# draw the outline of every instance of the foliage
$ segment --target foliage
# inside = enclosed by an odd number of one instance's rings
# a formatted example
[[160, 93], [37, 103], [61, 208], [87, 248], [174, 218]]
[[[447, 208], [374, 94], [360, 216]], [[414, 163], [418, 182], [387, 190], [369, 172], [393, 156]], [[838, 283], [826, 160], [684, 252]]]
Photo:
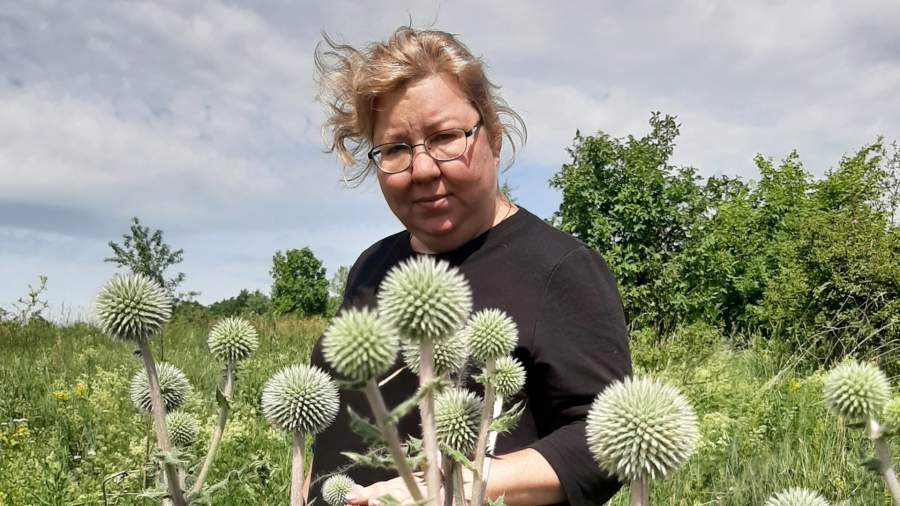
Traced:
[[[133, 216], [131, 223], [129, 233], [123, 234], [123, 240], [121, 244], [112, 241], [108, 243], [114, 254], [103, 261], [115, 263], [119, 267], [127, 267], [133, 274], [142, 274], [151, 278], [159, 284], [174, 298], [176, 288], [185, 280], [185, 274], [180, 272], [168, 279], [165, 278], [165, 270], [183, 261], [183, 249], [172, 250], [170, 246], [163, 241], [163, 232], [157, 229], [151, 232], [149, 227], [142, 226], [138, 218]], [[197, 292], [190, 292], [187, 296], [196, 296]]]
[[322, 315], [326, 314], [328, 302], [328, 283], [325, 277], [325, 269], [309, 248], [291, 249], [285, 252], [277, 251], [273, 257], [273, 266], [271, 272], [273, 283], [271, 294], [271, 307], [278, 314], [294, 313], [301, 316]]
[[778, 164], [760, 155], [754, 159], [761, 179], [748, 182], [721, 176], [702, 181], [692, 167], [675, 167], [669, 162], [679, 130], [674, 118], [653, 113], [650, 132], [642, 137], [613, 138], [601, 132], [593, 136], [576, 135], [570, 154], [572, 158], [550, 182], [563, 193], [563, 200], [552, 221], [603, 254], [618, 281], [628, 319], [634, 329], [650, 326], [661, 340], [670, 337], [679, 322], [708, 322], [732, 334], [757, 334], [778, 345], [801, 351], [814, 363], [827, 363], [849, 353], [874, 355], [893, 354], [900, 335], [900, 236], [897, 220], [900, 150], [879, 140], [844, 158], [818, 182], [807, 173], [796, 151], [789, 154]]
[[334, 316], [337, 312], [342, 302], [349, 274], [349, 267], [341, 265], [334, 273], [330, 279], [328, 289], [329, 295], [328, 308], [327, 315]]
[[242, 288], [236, 296], [215, 302], [209, 305], [209, 313], [215, 316], [239, 316], [249, 314], [254, 314], [259, 315], [268, 311], [270, 307], [270, 300], [268, 296], [258, 290], [251, 291]]
[[0, 308], [0, 321], [10, 318], [15, 322], [21, 325], [25, 325], [34, 320], [40, 321], [44, 320], [42, 313], [48, 309], [48, 304], [47, 300], [43, 298], [46, 294], [47, 276], [39, 274], [37, 286], [29, 285], [27, 294], [16, 301], [13, 306], [13, 311], [7, 311]]

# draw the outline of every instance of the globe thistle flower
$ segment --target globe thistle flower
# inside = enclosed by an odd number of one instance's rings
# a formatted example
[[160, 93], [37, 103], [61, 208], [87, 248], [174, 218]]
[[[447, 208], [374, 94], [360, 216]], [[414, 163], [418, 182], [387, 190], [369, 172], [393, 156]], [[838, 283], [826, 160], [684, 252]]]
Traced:
[[[164, 362], [156, 363], [156, 369], [163, 402], [167, 413], [176, 410], [182, 406], [192, 391], [192, 387], [183, 372], [175, 366]], [[148, 413], [152, 410], [149, 381], [146, 370], [142, 368], [131, 379], [129, 393], [132, 403], [137, 409]]]
[[895, 397], [886, 403], [883, 410], [881, 419], [884, 425], [886, 425], [890, 430], [895, 431], [900, 430], [900, 397]]
[[478, 363], [482, 364], [509, 355], [517, 343], [518, 335], [516, 324], [505, 312], [497, 309], [485, 309], [474, 314], [463, 328], [462, 333], [472, 356]]
[[674, 387], [649, 379], [626, 378], [610, 385], [596, 398], [588, 414], [586, 431], [589, 448], [600, 466], [606, 471], [628, 481], [649, 478], [653, 479], [665, 477], [687, 460], [694, 450], [698, 437], [698, 425], [696, 415], [686, 398]]
[[861, 363], [854, 361], [848, 361], [839, 365], [830, 371], [825, 378], [823, 392], [826, 405], [834, 414], [850, 419], [861, 419], [880, 415], [882, 410], [890, 395], [890, 384], [884, 373], [877, 367], [868, 363]]
[[435, 397], [435, 422], [438, 441], [461, 453], [466, 454], [472, 451], [477, 443], [482, 405], [481, 399], [475, 394], [466, 390], [451, 387]]
[[454, 334], [471, 312], [472, 302], [471, 290], [466, 279], [459, 271], [444, 261], [439, 261], [429, 256], [420, 256], [406, 261], [390, 270], [381, 285], [378, 297], [378, 309], [398, 331], [403, 339], [418, 344], [427, 339], [438, 342]]
[[524, 367], [519, 361], [511, 357], [502, 357], [496, 361], [494, 372], [490, 379], [491, 383], [494, 388], [497, 395], [504, 398], [509, 398], [516, 394], [523, 388], [526, 379]]
[[325, 358], [338, 374], [355, 381], [367, 381], [376, 377], [385, 372], [394, 362], [396, 358], [399, 341], [395, 331], [385, 320], [369, 309], [349, 309], [334, 319], [323, 338], [323, 350]]
[[250, 322], [243, 318], [237, 317], [228, 317], [218, 322], [210, 331], [207, 342], [210, 352], [218, 359], [225, 362], [237, 362], [245, 359], [256, 350], [259, 344], [256, 330]]
[[148, 277], [140, 274], [117, 275], [107, 282], [98, 295], [95, 306], [96, 315], [103, 332], [112, 337], [128, 341], [138, 341], [146, 339], [159, 332], [164, 323], [168, 321], [171, 315], [171, 300], [159, 284]]
[[170, 440], [173, 445], [178, 447], [185, 448], [191, 446], [196, 440], [199, 430], [198, 422], [193, 416], [184, 411], [176, 411], [167, 414], [165, 419]]
[[285, 368], [273, 375], [262, 388], [261, 405], [263, 416], [273, 425], [288, 432], [299, 432], [317, 435], [334, 421], [339, 407], [338, 390], [337, 386], [327, 373], [314, 366], [294, 365]]
[[344, 506], [346, 497], [357, 484], [349, 477], [343, 474], [338, 474], [330, 477], [325, 481], [322, 487], [322, 496], [326, 503], [332, 506]]
[[[455, 372], [463, 368], [468, 357], [468, 353], [465, 342], [461, 334], [458, 332], [444, 340], [434, 343], [433, 353], [434, 371], [436, 375]], [[401, 349], [404, 361], [408, 368], [414, 373], [418, 373], [420, 357], [420, 350], [418, 346], [410, 344], [404, 344]]]
[[790, 488], [774, 495], [768, 499], [764, 506], [829, 506], [829, 503], [817, 493], [801, 488]]

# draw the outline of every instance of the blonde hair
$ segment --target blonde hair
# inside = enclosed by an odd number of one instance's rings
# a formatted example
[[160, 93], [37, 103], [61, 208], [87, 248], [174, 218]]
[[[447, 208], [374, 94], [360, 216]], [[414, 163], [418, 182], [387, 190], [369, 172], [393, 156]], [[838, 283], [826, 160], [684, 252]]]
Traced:
[[386, 42], [375, 42], [360, 50], [348, 45], [335, 42], [323, 32], [324, 46], [321, 41], [315, 49], [315, 61], [319, 91], [318, 99], [327, 106], [327, 117], [323, 126], [323, 135], [328, 146], [327, 152], [336, 152], [345, 169], [356, 169], [356, 173], [344, 180], [361, 181], [372, 169], [373, 165], [366, 155], [372, 146], [373, 108], [377, 99], [414, 81], [436, 74], [452, 76], [480, 114], [492, 148], [499, 155], [504, 136], [508, 141], [514, 158], [517, 138], [523, 145], [528, 133], [523, 120], [497, 93], [499, 88], [486, 78], [483, 61], [475, 56], [452, 34], [434, 30], [420, 30], [405, 26], [396, 30]]

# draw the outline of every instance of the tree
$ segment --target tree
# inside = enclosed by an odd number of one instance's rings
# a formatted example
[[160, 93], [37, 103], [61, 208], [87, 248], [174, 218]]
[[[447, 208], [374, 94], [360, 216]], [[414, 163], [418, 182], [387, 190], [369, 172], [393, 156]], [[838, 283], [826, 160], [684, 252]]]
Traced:
[[[157, 282], [167, 291], [170, 296], [175, 296], [175, 289], [185, 280], [185, 274], [180, 272], [168, 280], [164, 276], [165, 271], [170, 267], [183, 261], [183, 248], [173, 251], [170, 246], [163, 241], [163, 234], [161, 230], [156, 230], [151, 233], [149, 227], [142, 226], [138, 218], [133, 216], [129, 233], [122, 235], [124, 241], [120, 244], [110, 240], [109, 245], [113, 251], [113, 256], [105, 259], [104, 262], [113, 262], [119, 267], [128, 267], [133, 273], [146, 275]], [[197, 295], [197, 292], [190, 292], [190, 296]]]
[[349, 268], [346, 266], [340, 266], [333, 274], [329, 282], [329, 301], [327, 314], [331, 316], [336, 314], [342, 302], [345, 289], [349, 273]]
[[305, 246], [302, 250], [290, 249], [285, 252], [277, 251], [273, 257], [273, 266], [270, 272], [273, 279], [271, 297], [272, 309], [279, 314], [294, 313], [304, 316], [319, 315], [326, 315], [328, 308], [328, 283], [322, 263], [309, 248]]
[[237, 296], [221, 300], [211, 304], [209, 308], [210, 313], [216, 316], [236, 316], [249, 313], [254, 314], [263, 314], [268, 311], [270, 302], [268, 297], [257, 289], [252, 292], [246, 289], [242, 289]]

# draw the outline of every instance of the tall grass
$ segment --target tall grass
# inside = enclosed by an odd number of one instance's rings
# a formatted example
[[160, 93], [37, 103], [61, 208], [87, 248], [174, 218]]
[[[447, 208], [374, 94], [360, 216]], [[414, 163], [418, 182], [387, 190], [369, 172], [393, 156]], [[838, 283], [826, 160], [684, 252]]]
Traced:
[[[803, 486], [818, 491], [834, 503], [857, 505], [891, 504], [878, 477], [862, 467], [873, 451], [859, 431], [845, 429], [825, 410], [821, 397], [823, 372], [801, 368], [794, 359], [761, 344], [740, 350], [732, 349], [717, 332], [702, 326], [691, 326], [661, 344], [648, 332], [635, 332], [630, 340], [636, 369], [678, 385], [696, 406], [703, 434], [698, 451], [681, 471], [652, 488], [652, 505], [761, 505], [770, 494], [790, 486]], [[23, 327], [0, 323], [0, 505], [74, 505], [103, 504], [104, 487], [108, 504], [154, 504], [137, 494], [156, 478], [147, 454], [149, 421], [129, 405], [126, 384], [140, 365], [128, 344], [111, 341], [89, 325], [77, 323], [59, 327], [41, 322]], [[209, 483], [229, 479], [213, 498], [213, 505], [281, 504], [288, 495], [290, 440], [267, 425], [258, 412], [258, 395], [267, 377], [283, 366], [307, 360], [312, 344], [325, 328], [326, 320], [260, 316], [253, 321], [259, 331], [260, 349], [239, 369], [233, 411]], [[182, 368], [196, 389], [185, 408], [200, 418], [207, 432], [215, 414], [215, 391], [222, 367], [207, 354], [205, 340], [211, 323], [204, 313], [177, 317], [153, 343], [155, 353]], [[198, 442], [192, 464], [196, 465], [210, 435], [205, 431]], [[628, 504], [624, 492], [611, 502], [618, 506]]]

